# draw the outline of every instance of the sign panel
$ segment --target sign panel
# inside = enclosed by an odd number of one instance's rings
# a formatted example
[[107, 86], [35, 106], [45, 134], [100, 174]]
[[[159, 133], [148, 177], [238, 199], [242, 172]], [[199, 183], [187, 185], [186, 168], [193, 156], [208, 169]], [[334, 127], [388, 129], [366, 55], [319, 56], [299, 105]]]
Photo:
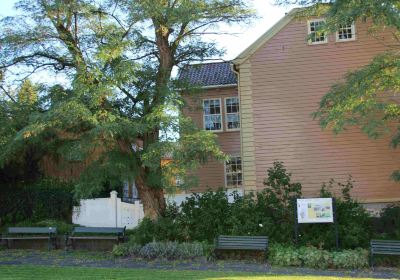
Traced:
[[297, 199], [297, 215], [298, 223], [334, 223], [333, 216], [332, 198], [313, 198], [311, 199]]

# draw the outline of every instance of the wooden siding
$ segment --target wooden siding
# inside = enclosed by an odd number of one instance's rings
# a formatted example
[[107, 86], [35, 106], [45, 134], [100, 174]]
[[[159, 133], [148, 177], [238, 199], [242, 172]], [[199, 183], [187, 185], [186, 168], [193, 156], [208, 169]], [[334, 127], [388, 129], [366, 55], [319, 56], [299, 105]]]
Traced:
[[[307, 32], [307, 22], [294, 19], [250, 57], [248, 61], [240, 65], [240, 96], [241, 100], [243, 157], [245, 161], [245, 177], [246, 189], [262, 188], [267, 169], [277, 160], [282, 161], [293, 174], [293, 179], [302, 182], [305, 196], [316, 196], [323, 182], [333, 178], [338, 181], [344, 181], [350, 173], [356, 182], [353, 192], [354, 196], [366, 202], [391, 201], [400, 200], [400, 184], [394, 182], [389, 179], [391, 172], [400, 167], [400, 151], [392, 150], [389, 146], [389, 137], [373, 141], [355, 127], [342, 134], [334, 136], [330, 130], [322, 131], [317, 122], [312, 119], [311, 113], [317, 110], [321, 98], [335, 82], [341, 80], [346, 72], [368, 64], [375, 55], [385, 50], [384, 44], [390, 44], [392, 39], [389, 31], [381, 34], [378, 41], [367, 34], [368, 23], [356, 22], [357, 40], [346, 42], [336, 42], [335, 34], [330, 35], [327, 44], [310, 45], [306, 42]], [[249, 167], [255, 165], [255, 172]], [[254, 180], [248, 179], [254, 176]]]
[[248, 61], [240, 66], [240, 70], [239, 93], [240, 97], [241, 111], [241, 143], [242, 163], [243, 173], [243, 183], [245, 192], [257, 191], [256, 184], [255, 148], [254, 135], [253, 103], [252, 94], [251, 71], [251, 63]]
[[[225, 114], [225, 109], [224, 98], [238, 96], [237, 88], [233, 87], [229, 88], [211, 89], [206, 90], [201, 94], [195, 97], [187, 97], [188, 107], [185, 111], [185, 115], [191, 117], [198, 127], [203, 128], [203, 121], [202, 100], [210, 98], [221, 98], [222, 109], [223, 131], [221, 132], [215, 132], [218, 136], [218, 142], [222, 151], [227, 154], [232, 155], [241, 155], [240, 146], [240, 131], [226, 131]], [[204, 165], [194, 174], [198, 176], [199, 182], [198, 187], [191, 189], [190, 192], [202, 192], [210, 188], [214, 190], [220, 187], [224, 187], [225, 185], [224, 164], [211, 159], [206, 165]]]

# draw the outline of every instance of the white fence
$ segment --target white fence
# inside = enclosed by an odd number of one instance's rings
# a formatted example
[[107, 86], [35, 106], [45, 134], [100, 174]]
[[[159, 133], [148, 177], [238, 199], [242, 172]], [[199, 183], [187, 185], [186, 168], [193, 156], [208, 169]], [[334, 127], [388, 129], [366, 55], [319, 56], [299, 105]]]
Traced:
[[131, 229], [137, 226], [139, 222], [144, 216], [143, 207], [139, 200], [134, 203], [134, 204], [122, 202], [120, 198], [117, 197], [117, 191], [112, 191], [109, 198], [103, 198], [80, 200], [80, 207], [74, 207], [73, 211], [72, 220], [74, 224], [78, 224], [83, 226], [102, 227], [126, 227], [127, 229]]
[[[78, 224], [83, 226], [100, 227], [126, 227], [128, 229], [132, 229], [138, 225], [138, 223], [144, 218], [143, 206], [139, 201], [135, 201], [135, 203], [128, 203], [122, 202], [120, 198], [117, 197], [117, 191], [112, 191], [109, 198], [103, 198], [80, 200], [80, 206], [73, 208], [72, 220], [74, 224]], [[167, 202], [171, 204], [175, 202], [178, 206], [192, 194], [177, 194], [175, 195], [168, 195], [165, 197]], [[234, 191], [237, 191], [239, 195], [243, 195], [243, 191], [239, 189], [231, 189], [226, 192], [229, 196], [229, 202], [233, 202], [233, 198], [230, 194]]]

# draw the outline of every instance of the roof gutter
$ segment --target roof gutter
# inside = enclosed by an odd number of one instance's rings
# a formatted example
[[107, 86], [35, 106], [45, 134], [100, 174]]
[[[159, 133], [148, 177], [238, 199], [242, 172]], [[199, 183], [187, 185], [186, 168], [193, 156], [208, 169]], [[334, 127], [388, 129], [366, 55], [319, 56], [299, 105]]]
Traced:
[[237, 87], [237, 84], [227, 84], [225, 85], [214, 85], [206, 86], [202, 86], [201, 89], [211, 89], [224, 88]]

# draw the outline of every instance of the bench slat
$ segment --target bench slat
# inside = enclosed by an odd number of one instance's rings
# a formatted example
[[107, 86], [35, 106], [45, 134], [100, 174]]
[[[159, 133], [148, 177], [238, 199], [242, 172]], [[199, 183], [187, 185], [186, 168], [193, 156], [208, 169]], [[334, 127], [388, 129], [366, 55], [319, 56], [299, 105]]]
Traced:
[[36, 240], [41, 239], [45, 240], [49, 239], [49, 237], [39, 236], [23, 236], [25, 237], [19, 236], [11, 237], [7, 236], [9, 237], [1, 237], [0, 239], [5, 240]]
[[57, 228], [55, 227], [12, 227], [8, 228], [8, 233], [11, 234], [54, 234], [57, 232]]
[[73, 231], [73, 235], [75, 233], [95, 233], [114, 234], [120, 234], [124, 232], [125, 230], [125, 228], [107, 227], [75, 227]]
[[381, 245], [377, 246], [376, 245], [374, 246], [370, 246], [373, 248], [400, 248], [400, 245], [393, 245], [387, 244], [389, 245], [383, 245], [385, 246]]
[[216, 248], [219, 249], [223, 249], [244, 250], [266, 250], [268, 245], [268, 238], [265, 236], [232, 236], [222, 235], [217, 237], [216, 242]]
[[102, 240], [100, 239], [109, 240], [118, 240], [119, 238], [120, 237], [110, 236], [71, 236], [68, 238], [72, 239], [87, 240]]
[[371, 254], [392, 255], [400, 255], [400, 241], [398, 240], [371, 240]]

